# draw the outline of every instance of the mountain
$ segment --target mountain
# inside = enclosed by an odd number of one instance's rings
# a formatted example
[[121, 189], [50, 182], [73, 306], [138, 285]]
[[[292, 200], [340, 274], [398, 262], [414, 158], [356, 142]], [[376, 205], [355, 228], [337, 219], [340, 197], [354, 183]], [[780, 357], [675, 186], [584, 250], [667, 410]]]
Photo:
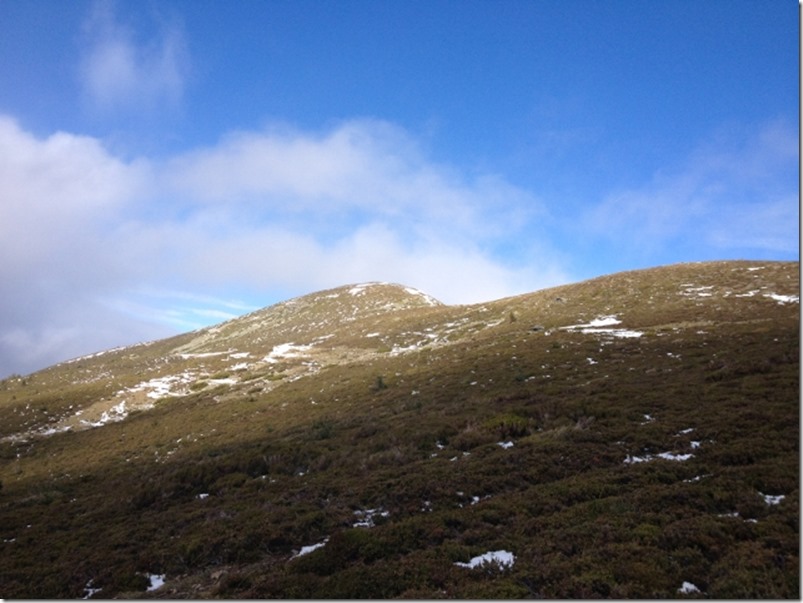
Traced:
[[410, 287], [384, 283], [352, 285], [299, 297], [218, 325], [172, 338], [94, 354], [0, 382], [0, 592], [3, 598], [602, 598], [799, 598], [799, 263], [746, 261], [685, 264], [604, 276], [583, 282], [476, 305], [448, 306]]

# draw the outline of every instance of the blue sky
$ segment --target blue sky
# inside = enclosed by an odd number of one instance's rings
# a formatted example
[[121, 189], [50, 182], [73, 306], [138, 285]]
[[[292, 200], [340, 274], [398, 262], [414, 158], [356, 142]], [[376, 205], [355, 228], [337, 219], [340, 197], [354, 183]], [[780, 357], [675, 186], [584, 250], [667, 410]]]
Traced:
[[1, 0], [0, 5], [0, 374], [25, 373], [77, 355], [198, 328], [304, 293], [353, 282], [390, 281], [417, 287], [448, 303], [475, 303], [618, 271], [686, 261], [799, 258], [798, 143], [798, 4], [792, 1], [687, 0], [371, 1], [117, 1]]

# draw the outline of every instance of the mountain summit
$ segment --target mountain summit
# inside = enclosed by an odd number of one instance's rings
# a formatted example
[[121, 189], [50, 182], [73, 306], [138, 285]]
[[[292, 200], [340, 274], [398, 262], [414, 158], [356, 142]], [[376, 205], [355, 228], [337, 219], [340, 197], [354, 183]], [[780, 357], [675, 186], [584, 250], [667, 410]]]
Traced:
[[509, 598], [669, 598], [682, 596], [784, 598], [799, 594], [799, 264], [790, 262], [708, 262], [621, 273], [481, 304], [449, 307], [410, 287], [384, 283], [349, 285], [296, 298], [217, 325], [164, 340], [96, 353], [0, 383], [0, 595], [12, 598]]
[[200, 330], [197, 337], [182, 347], [189, 351], [201, 351], [211, 346], [217, 348], [226, 344], [243, 347], [263, 346], [267, 343], [281, 343], [289, 338], [305, 340], [348, 333], [352, 330], [355, 322], [365, 323], [399, 311], [444, 306], [441, 302], [414, 288], [388, 283], [365, 283], [346, 286], [306, 295], [283, 302], [216, 326]]

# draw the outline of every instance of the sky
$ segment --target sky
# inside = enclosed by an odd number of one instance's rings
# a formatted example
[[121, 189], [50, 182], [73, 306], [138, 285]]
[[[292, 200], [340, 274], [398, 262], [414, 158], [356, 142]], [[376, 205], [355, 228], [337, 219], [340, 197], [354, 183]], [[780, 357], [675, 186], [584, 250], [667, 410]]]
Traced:
[[299, 295], [355, 282], [384, 281], [415, 287], [447, 303], [477, 303], [621, 271], [681, 262], [728, 259], [799, 260], [799, 5], [791, 0], [403, 0], [107, 0], [0, 0], [0, 376], [27, 373], [79, 355], [201, 328]]

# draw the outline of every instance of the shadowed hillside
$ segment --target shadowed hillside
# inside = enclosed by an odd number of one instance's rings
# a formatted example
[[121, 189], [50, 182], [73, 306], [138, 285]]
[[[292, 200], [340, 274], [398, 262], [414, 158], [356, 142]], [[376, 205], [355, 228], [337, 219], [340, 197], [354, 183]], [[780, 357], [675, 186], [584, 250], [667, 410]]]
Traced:
[[228, 322], [169, 339], [95, 354], [0, 382], [0, 596], [7, 598], [360, 598], [601, 598], [799, 598], [799, 264], [787, 262], [711, 262], [629, 272], [477, 305], [449, 307], [409, 287], [380, 283], [347, 286], [293, 299]]

